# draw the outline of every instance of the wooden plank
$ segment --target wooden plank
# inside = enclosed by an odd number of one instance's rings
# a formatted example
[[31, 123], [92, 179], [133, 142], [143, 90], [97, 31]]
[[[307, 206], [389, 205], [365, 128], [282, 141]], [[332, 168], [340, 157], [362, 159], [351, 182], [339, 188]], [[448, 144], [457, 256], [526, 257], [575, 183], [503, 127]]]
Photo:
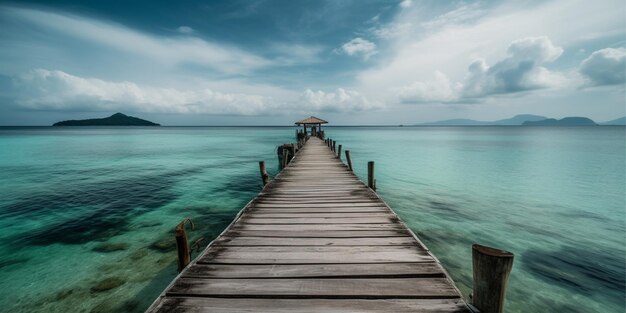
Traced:
[[336, 208], [351, 207], [368, 207], [366, 206], [379, 207], [384, 205], [378, 202], [371, 202], [363, 201], [356, 203], [326, 203], [304, 204], [299, 204], [295, 203], [291, 204], [287, 203], [254, 203], [252, 207], [274, 207], [278, 208], [282, 207], [297, 208], [324, 207]]
[[234, 236], [261, 237], [297, 238], [366, 238], [389, 237], [406, 236], [410, 235], [407, 229], [397, 228], [399, 229], [385, 230], [372, 230], [350, 231], [341, 230], [337, 231], [331, 231], [327, 230], [321, 231], [306, 231], [294, 230], [290, 231], [280, 230], [248, 230], [232, 229], [225, 233], [225, 235]]
[[274, 213], [290, 213], [294, 214], [301, 213], [352, 213], [382, 213], [387, 214], [391, 211], [384, 207], [355, 207], [353, 208], [342, 208], [338, 209], [332, 208], [271, 208], [251, 208], [246, 212], [255, 214]]
[[308, 217], [300, 218], [296, 217], [286, 218], [268, 218], [260, 216], [254, 217], [245, 217], [240, 220], [240, 223], [247, 224], [381, 224], [395, 221], [397, 218], [392, 216], [378, 217], [349, 217], [345, 218], [335, 217]]
[[166, 295], [181, 296], [190, 296], [248, 297], [313, 298], [319, 297], [328, 298], [374, 299], [397, 298], [428, 299], [433, 298], [459, 298], [457, 291], [452, 287], [446, 278], [396, 278], [372, 279], [368, 278], [358, 279], [343, 278], [333, 279], [224, 279], [220, 278], [208, 279], [179, 278], [168, 291]]
[[440, 265], [435, 262], [423, 262], [421, 263], [392, 263], [340, 264], [269, 264], [265, 265], [201, 264], [192, 267], [181, 275], [187, 278], [307, 278], [339, 277], [348, 278], [374, 278], [389, 277], [393, 278], [408, 277], [446, 277]]
[[273, 230], [278, 231], [282, 230], [295, 231], [336, 231], [359, 230], [367, 231], [376, 230], [386, 230], [403, 229], [402, 225], [389, 223], [381, 224], [327, 224], [293, 225], [271, 224], [245, 224], [237, 223], [231, 228], [234, 230]]
[[219, 313], [338, 313], [352, 312], [373, 313], [387, 313], [391, 312], [404, 313], [425, 313], [446, 312], [469, 313], [463, 302], [459, 299], [361, 299], [357, 300], [353, 299], [257, 299], [243, 298], [233, 299], [223, 298], [173, 297], [165, 299], [158, 307], [148, 313], [167, 313], [171, 312], [186, 313], [202, 313], [206, 312]]
[[396, 217], [389, 212], [381, 210], [378, 212], [337, 212], [333, 211], [323, 212], [303, 212], [297, 211], [287, 212], [264, 210], [257, 210], [255, 211], [250, 211], [255, 214], [245, 214], [252, 217], [261, 218], [317, 218], [321, 217], [328, 218], [341, 218], [364, 217]]
[[426, 251], [417, 246], [351, 246], [347, 247], [339, 246], [254, 246], [243, 247], [233, 246], [212, 246], [206, 253], [199, 258], [198, 263], [206, 263], [281, 264], [295, 264], [348, 263], [382, 263], [405, 262], [431, 262], [435, 260]]
[[407, 245], [415, 246], [416, 242], [413, 238], [408, 236], [400, 237], [362, 238], [285, 238], [275, 237], [275, 239], [264, 237], [256, 237], [234, 236], [229, 235], [218, 238], [214, 244], [233, 246], [267, 246], [271, 245], [276, 246], [379, 246], [384, 245], [384, 246]]

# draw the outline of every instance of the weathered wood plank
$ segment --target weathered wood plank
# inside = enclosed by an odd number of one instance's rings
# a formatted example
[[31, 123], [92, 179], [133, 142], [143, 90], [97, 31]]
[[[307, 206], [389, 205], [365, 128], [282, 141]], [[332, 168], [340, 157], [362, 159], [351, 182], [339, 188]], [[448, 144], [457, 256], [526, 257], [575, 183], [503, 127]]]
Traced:
[[236, 300], [224, 298], [172, 297], [165, 300], [149, 313], [164, 313], [168, 312], [185, 313], [202, 313], [206, 312], [219, 313], [339, 313], [351, 312], [372, 313], [387, 313], [391, 312], [404, 313], [417, 313], [454, 312], [461, 313], [470, 312], [460, 299], [381, 299], [377, 300], [365, 299], [259, 299], [242, 298]]
[[421, 263], [387, 263], [345, 264], [294, 264], [238, 265], [228, 264], [198, 264], [183, 273], [182, 276], [188, 278], [294, 278], [298, 277], [307, 278], [341, 277], [348, 278], [370, 278], [393, 277], [397, 278], [404, 277], [446, 277], [440, 265], [435, 262], [423, 262]]
[[277, 241], [278, 237], [273, 238], [263, 237], [225, 236], [222, 236], [215, 241], [215, 244], [233, 246], [297, 246], [380, 246], [409, 245], [414, 246], [418, 243], [410, 236], [398, 237], [366, 238], [281, 238]]
[[198, 259], [197, 263], [217, 263], [290, 264], [355, 263], [381, 263], [404, 262], [430, 262], [435, 260], [424, 250], [418, 246], [333, 246], [249, 246], [245, 247], [216, 245], [211, 247], [207, 252]]
[[307, 212], [294, 211], [285, 213], [285, 212], [265, 210], [257, 210], [255, 211], [250, 211], [255, 214], [250, 214], [251, 217], [260, 218], [318, 218], [322, 217], [327, 218], [350, 218], [357, 217], [361, 218], [366, 217], [395, 217], [393, 214], [380, 210], [380, 212], [338, 212], [334, 211], [322, 212], [315, 212], [311, 213]]
[[410, 234], [407, 229], [397, 228], [399, 229], [385, 230], [366, 230], [348, 231], [342, 230], [336, 231], [322, 230], [303, 231], [297, 230], [247, 230], [233, 229], [226, 232], [225, 235], [234, 236], [261, 237], [297, 238], [367, 238], [388, 237], [409, 236]]
[[262, 297], [279, 297], [286, 298], [290, 297], [307, 298], [323, 297], [328, 298], [355, 298], [360, 299], [409, 298], [423, 299], [434, 298], [459, 298], [457, 291], [452, 287], [446, 278], [397, 278], [371, 279], [367, 278], [359, 279], [234, 279], [205, 279], [179, 278], [168, 291], [167, 295], [184, 296], [226, 296], [243, 297], [249, 296]]
[[397, 218], [392, 216], [382, 217], [349, 217], [345, 218], [337, 217], [308, 217], [300, 218], [296, 217], [284, 218], [268, 218], [260, 216], [256, 216], [254, 217], [245, 217], [241, 219], [240, 223], [247, 224], [381, 224], [395, 221]]
[[237, 223], [231, 228], [234, 230], [271, 230], [308, 231], [337, 231], [362, 230], [366, 231], [377, 230], [386, 230], [403, 229], [402, 225], [389, 223], [381, 224], [313, 224], [293, 225], [271, 224], [251, 224]]

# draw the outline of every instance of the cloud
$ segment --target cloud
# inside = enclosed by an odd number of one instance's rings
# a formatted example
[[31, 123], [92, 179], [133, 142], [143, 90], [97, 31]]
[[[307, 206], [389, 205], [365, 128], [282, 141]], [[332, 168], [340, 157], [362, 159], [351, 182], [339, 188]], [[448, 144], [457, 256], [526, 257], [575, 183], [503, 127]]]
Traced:
[[428, 21], [421, 23], [421, 26], [427, 28], [432, 29], [446, 27], [444, 26], [456, 25], [469, 22], [474, 20], [484, 15], [486, 11], [482, 9], [480, 3], [474, 3], [470, 4], [461, 4], [456, 8], [438, 16]]
[[376, 45], [374, 43], [359, 37], [357, 37], [342, 45], [341, 49], [348, 55], [352, 56], [356, 55], [360, 55], [366, 60], [371, 56], [377, 53], [376, 49]]
[[[67, 37], [72, 41], [80, 40], [84, 43], [90, 43], [102, 49], [104, 47], [111, 49], [119, 56], [121, 52], [157, 63], [161, 66], [167, 66], [171, 67], [193, 65], [204, 67], [226, 74], [244, 74], [254, 70], [268, 67], [274, 64], [272, 60], [250, 53], [229, 45], [205, 40], [191, 36], [157, 36], [137, 31], [118, 24], [69, 14], [65, 14], [29, 9], [0, 6], [0, 15], [4, 19], [13, 21], [23, 27], [27, 26], [45, 35], [43, 38], [55, 35], [57, 43]], [[179, 31], [188, 34], [192, 29], [187, 26], [180, 26]]]
[[490, 67], [483, 58], [478, 59], [470, 64], [465, 78], [463, 82], [452, 83], [446, 75], [438, 71], [435, 74], [435, 80], [426, 82], [417, 81], [406, 86], [395, 89], [402, 102], [472, 102], [491, 95], [515, 93], [558, 86], [563, 82], [563, 78], [560, 74], [549, 71], [542, 65], [556, 60], [563, 52], [562, 48], [554, 45], [548, 37], [529, 37], [512, 42], [507, 49], [507, 56]]
[[96, 111], [105, 110], [130, 110], [140, 112], [189, 113], [234, 114], [246, 115], [263, 113], [273, 109], [276, 102], [270, 97], [237, 93], [222, 93], [206, 88], [198, 90], [181, 90], [169, 88], [158, 88], [143, 86], [130, 82], [113, 82], [92, 78], [85, 78], [76, 76], [57, 70], [36, 69], [15, 80], [17, 92], [17, 103], [23, 107], [34, 109]]
[[412, 6], [412, 0], [402, 0], [404, 1], [400, 2], [399, 6], [404, 9], [408, 8]]
[[392, 23], [382, 26], [373, 27], [368, 30], [375, 36], [379, 38], [388, 39], [396, 37], [405, 34], [410, 31], [413, 24], [408, 22], [406, 23]]
[[[485, 59], [484, 63], [493, 74], [504, 66], [494, 65], [510, 56], [507, 51], [513, 39], [544, 35], [560, 47], [572, 47], [575, 51], [589, 42], [608, 41], [616, 36], [624, 34], [622, 11], [614, 8], [624, 6], [622, 2], [615, 0], [597, 3], [593, 9], [604, 14], [587, 14], [588, 7], [583, 0], [524, 3], [508, 2], [491, 5], [486, 3], [474, 9], [482, 12], [474, 14], [475, 18], [468, 20], [454, 20], [456, 7], [440, 15], [449, 17], [432, 19], [432, 12], [441, 8], [426, 2], [414, 3], [410, 9], [401, 11], [387, 24], [371, 29], [386, 39], [384, 52], [377, 59], [377, 63], [357, 73], [356, 89], [379, 95], [386, 102], [397, 101], [400, 88], [412, 86], [414, 82], [433, 82], [433, 73], [438, 71], [445, 74], [452, 83], [450, 88], [454, 89], [456, 82], [466, 84], [465, 80], [468, 75], [468, 65], [479, 59]], [[551, 64], [547, 61], [540, 65], [534, 64], [518, 85], [523, 88], [547, 85], [545, 81], [556, 83], [571, 83], [568, 72], [567, 81], [562, 81], [563, 77], [553, 77], [548, 74], [560, 74], [544, 69]], [[489, 89], [483, 81], [482, 88], [473, 92], [477, 97], [481, 93], [486, 97], [498, 88], [514, 87], [510, 84], [501, 84], [496, 80]], [[425, 28], [429, 21], [438, 24], [447, 21], [442, 27]], [[554, 67], [563, 68], [568, 59], [555, 61]], [[470, 95], [459, 95], [459, 99], [467, 100]], [[484, 74], [488, 80], [497, 76]]]
[[494, 94], [512, 93], [552, 87], [560, 82], [560, 78], [546, 69], [542, 65], [556, 60], [563, 52], [562, 48], [554, 45], [549, 38], [545, 37], [530, 37], [514, 41], [507, 50], [507, 57], [490, 67], [486, 63], [484, 59], [475, 60], [469, 67], [469, 73], [464, 85], [463, 92], [465, 97], [482, 97]]
[[177, 31], [183, 34], [189, 34], [194, 32], [194, 29], [188, 26], [181, 26], [177, 28]]
[[415, 103], [438, 102], [444, 102], [444, 103], [457, 101], [458, 99], [459, 90], [462, 86], [454, 86], [446, 75], [438, 71], [434, 75], [434, 80], [425, 82], [416, 81], [406, 86], [395, 89], [402, 103]]
[[127, 81], [115, 82], [92, 78], [86, 78], [73, 75], [58, 70], [36, 69], [14, 79], [16, 103], [22, 107], [37, 110], [51, 110], [68, 111], [72, 110], [89, 111], [99, 111], [128, 110], [137, 112], [222, 114], [245, 115], [280, 114], [311, 112], [348, 112], [369, 110], [379, 108], [380, 104], [370, 101], [357, 91], [340, 88], [333, 92], [314, 91], [309, 88], [300, 94], [296, 92], [286, 92], [276, 97], [269, 95], [230, 92], [222, 92], [209, 88], [184, 89], [162, 88], [141, 85]]
[[594, 52], [580, 64], [579, 72], [588, 80], [588, 84], [593, 86], [614, 85], [623, 85], [626, 81], [626, 48], [606, 48]]
[[313, 111], [326, 112], [350, 112], [376, 109], [381, 107], [380, 103], [369, 101], [365, 96], [358, 92], [353, 90], [346, 90], [342, 88], [338, 88], [334, 92], [314, 91], [310, 89], [305, 90], [301, 97], [303, 107]]

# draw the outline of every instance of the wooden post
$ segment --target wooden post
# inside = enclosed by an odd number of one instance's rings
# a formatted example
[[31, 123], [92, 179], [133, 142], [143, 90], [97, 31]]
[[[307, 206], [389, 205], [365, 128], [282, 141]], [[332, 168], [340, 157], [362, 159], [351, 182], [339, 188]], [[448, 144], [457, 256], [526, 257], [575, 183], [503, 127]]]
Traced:
[[268, 182], [269, 176], [266, 171], [265, 161], [259, 161], [259, 165], [262, 181], [264, 187]]
[[472, 247], [473, 275], [473, 294], [472, 301], [474, 306], [479, 309], [481, 313], [500, 313], [504, 312], [504, 304], [507, 285], [509, 276], [513, 263], [514, 255], [510, 252], [480, 245], [475, 243]]
[[282, 162], [282, 169], [283, 169], [287, 166], [288, 162], [287, 161], [288, 150], [284, 147], [283, 148], [283, 152], [282, 157], [283, 155]]
[[342, 144], [338, 145], [337, 157], [341, 160], [341, 155], [342, 145], [340, 145]]
[[178, 263], [178, 272], [181, 272], [190, 262], [191, 257], [188, 246], [187, 237], [185, 230], [185, 225], [188, 221], [191, 225], [193, 231], [194, 227], [194, 223], [188, 218], [184, 218], [175, 228], [175, 236], [177, 245]]
[[374, 161], [369, 161], [368, 164], [368, 187], [375, 191], [376, 189], [376, 184], [375, 180], [374, 171], [375, 166], [374, 165]]
[[332, 151], [335, 152], [336, 150], [336, 142], [337, 141], [333, 140], [332, 145]]
[[350, 150], [346, 150], [345, 152], [347, 161], [348, 167], [350, 170], [351, 171], [353, 171]]

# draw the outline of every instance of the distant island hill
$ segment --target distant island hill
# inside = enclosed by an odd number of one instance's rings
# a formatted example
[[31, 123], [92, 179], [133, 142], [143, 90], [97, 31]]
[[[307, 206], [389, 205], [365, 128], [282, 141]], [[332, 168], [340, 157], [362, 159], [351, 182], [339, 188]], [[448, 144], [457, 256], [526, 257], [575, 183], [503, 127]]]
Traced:
[[161, 126], [159, 124], [145, 120], [135, 117], [130, 116], [120, 113], [116, 113], [106, 118], [101, 118], [78, 120], [69, 120], [58, 122], [53, 124], [53, 126]]
[[559, 119], [550, 118], [543, 116], [528, 114], [521, 114], [511, 118], [493, 121], [480, 121], [469, 119], [453, 119], [427, 123], [415, 124], [417, 126], [584, 126], [607, 125], [626, 125], [626, 116], [614, 120], [598, 123], [586, 117], [567, 117]]

